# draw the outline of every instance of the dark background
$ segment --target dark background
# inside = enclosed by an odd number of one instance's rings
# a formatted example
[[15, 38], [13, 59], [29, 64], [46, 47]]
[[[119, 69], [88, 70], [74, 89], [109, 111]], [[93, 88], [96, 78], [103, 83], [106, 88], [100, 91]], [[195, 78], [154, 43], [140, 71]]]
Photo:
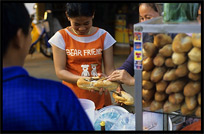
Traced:
[[[134, 3], [122, 2], [96, 2], [98, 3], [94, 3], [95, 7], [95, 14], [93, 22], [93, 26], [96, 26], [102, 28], [106, 30], [114, 37], [115, 25], [116, 15], [121, 14], [125, 14], [126, 16], [126, 27], [128, 28], [129, 26], [139, 22], [139, 12], [138, 7], [139, 3], [133, 2]], [[65, 15], [66, 7], [66, 3], [44, 3], [45, 10], [52, 10], [51, 19], [48, 21], [53, 21], [52, 20], [53, 16], [54, 17], [58, 19], [62, 27], [64, 28], [70, 25]], [[50, 22], [51, 26], [52, 28], [52, 23]]]

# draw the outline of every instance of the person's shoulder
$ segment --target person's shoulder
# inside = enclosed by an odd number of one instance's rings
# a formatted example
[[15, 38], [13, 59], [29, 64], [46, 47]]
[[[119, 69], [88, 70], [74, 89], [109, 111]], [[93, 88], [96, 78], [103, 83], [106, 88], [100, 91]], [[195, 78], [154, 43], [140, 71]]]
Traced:
[[69, 90], [71, 89], [60, 82], [53, 80], [41, 78], [39, 79], [40, 78], [31, 77], [31, 78], [34, 84], [35, 82], [35, 85], [42, 85], [40, 86], [47, 88], [45, 89], [49, 89], [49, 88], [53, 90], [60, 90], [58, 89], [65, 90], [66, 92], [67, 88]]
[[99, 32], [104, 32], [102, 33], [109, 32], [105, 30], [105, 29], [97, 27]]
[[32, 78], [36, 81], [33, 81], [37, 83], [35, 84], [39, 86], [37, 87], [41, 86], [43, 88], [44, 92], [50, 92], [50, 91], [54, 93], [55, 93], [56, 96], [66, 96], [70, 98], [70, 97], [72, 98], [74, 97], [75, 99], [75, 96], [73, 92], [70, 87], [69, 87], [65, 85], [61, 82], [56, 81], [54, 80], [44, 79]]
[[108, 32], [104, 29], [98, 27], [94, 27], [95, 29], [95, 31], [93, 35], [95, 38], [95, 36], [100, 37], [105, 34], [107, 35]]
[[106, 37], [111, 37], [111, 34], [106, 30], [102, 28], [98, 28], [98, 33], [101, 35], [106, 34]]

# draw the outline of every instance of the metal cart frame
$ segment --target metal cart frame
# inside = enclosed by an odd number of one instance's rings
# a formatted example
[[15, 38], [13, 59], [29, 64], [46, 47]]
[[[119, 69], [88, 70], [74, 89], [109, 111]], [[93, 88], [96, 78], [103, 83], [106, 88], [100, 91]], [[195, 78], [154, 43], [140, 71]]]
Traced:
[[[162, 17], [157, 17], [152, 19], [141, 23], [135, 24], [134, 25], [134, 50], [134, 64], [135, 76], [134, 74], [135, 82], [135, 112], [136, 130], [141, 131], [143, 130], [143, 117], [142, 98], [142, 45], [143, 47], [142, 37], [143, 33], [201, 33], [201, 24], [197, 24], [199, 23], [196, 21], [191, 22], [173, 23], [164, 23]], [[168, 118], [164, 118], [164, 130], [167, 130], [168, 126], [167, 121]], [[136, 39], [136, 35], [140, 35], [139, 39], [138, 36]], [[165, 116], [168, 116], [166, 113]]]

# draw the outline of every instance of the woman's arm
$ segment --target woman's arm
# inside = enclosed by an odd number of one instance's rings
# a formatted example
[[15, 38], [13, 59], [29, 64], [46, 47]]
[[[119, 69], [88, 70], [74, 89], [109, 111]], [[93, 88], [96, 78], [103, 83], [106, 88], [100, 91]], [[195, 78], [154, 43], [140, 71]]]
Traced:
[[81, 76], [76, 75], [66, 70], [66, 62], [67, 62], [65, 50], [63, 50], [59, 48], [54, 45], [52, 45], [53, 55], [54, 65], [56, 74], [59, 79], [72, 83], [76, 83], [77, 81]]
[[103, 51], [103, 59], [104, 69], [104, 73], [107, 75], [109, 75], [115, 70], [113, 56], [113, 46], [112, 46], [107, 49]]

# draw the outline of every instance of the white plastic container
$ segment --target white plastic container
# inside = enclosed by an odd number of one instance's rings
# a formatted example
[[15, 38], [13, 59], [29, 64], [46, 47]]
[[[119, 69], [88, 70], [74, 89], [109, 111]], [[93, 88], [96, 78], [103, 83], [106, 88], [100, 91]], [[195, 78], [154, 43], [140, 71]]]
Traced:
[[88, 99], [79, 99], [80, 102], [86, 113], [90, 120], [93, 126], [94, 123], [95, 117], [95, 106], [94, 102]]

